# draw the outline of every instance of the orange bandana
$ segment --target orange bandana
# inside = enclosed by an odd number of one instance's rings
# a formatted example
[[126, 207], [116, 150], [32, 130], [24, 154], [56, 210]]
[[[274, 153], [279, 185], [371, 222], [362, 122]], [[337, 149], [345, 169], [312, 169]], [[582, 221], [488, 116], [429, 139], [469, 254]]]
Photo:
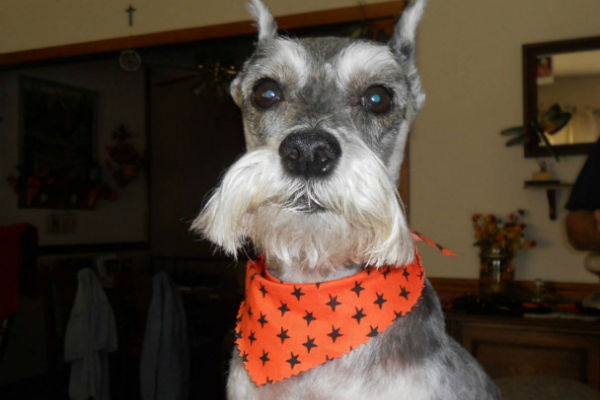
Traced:
[[291, 283], [281, 281], [269, 274], [263, 259], [247, 262], [246, 297], [239, 309], [236, 330], [236, 342], [240, 356], [252, 380], [259, 386], [284, 379], [315, 367], [328, 361], [342, 356], [381, 333], [398, 318], [410, 312], [420, 298], [425, 278], [419, 255], [415, 253], [415, 262], [401, 267], [370, 267], [349, 277], [320, 283]]

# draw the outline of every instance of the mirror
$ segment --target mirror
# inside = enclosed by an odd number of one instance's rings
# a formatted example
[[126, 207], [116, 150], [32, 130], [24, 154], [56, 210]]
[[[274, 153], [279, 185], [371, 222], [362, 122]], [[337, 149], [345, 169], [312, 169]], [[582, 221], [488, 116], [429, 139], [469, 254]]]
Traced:
[[[523, 45], [524, 125], [528, 131], [529, 141], [524, 145], [526, 157], [551, 156], [547, 142], [557, 155], [587, 154], [592, 145], [600, 136], [600, 36], [579, 39], [530, 44]], [[536, 131], [536, 127], [544, 132], [543, 138]]]

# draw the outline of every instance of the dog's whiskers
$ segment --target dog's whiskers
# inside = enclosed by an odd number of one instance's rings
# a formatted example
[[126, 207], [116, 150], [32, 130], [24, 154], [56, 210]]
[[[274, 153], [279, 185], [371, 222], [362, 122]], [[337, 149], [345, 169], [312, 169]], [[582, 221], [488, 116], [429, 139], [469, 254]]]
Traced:
[[316, 194], [312, 181], [306, 180], [292, 195], [289, 199], [282, 204], [282, 207], [298, 213], [310, 213], [326, 211], [327, 207], [321, 202]]

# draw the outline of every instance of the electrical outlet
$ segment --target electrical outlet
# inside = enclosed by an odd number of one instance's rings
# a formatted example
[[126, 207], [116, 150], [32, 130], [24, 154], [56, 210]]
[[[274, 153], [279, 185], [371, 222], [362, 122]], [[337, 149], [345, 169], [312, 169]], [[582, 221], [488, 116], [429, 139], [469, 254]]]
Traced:
[[49, 214], [48, 223], [48, 234], [71, 234], [75, 233], [77, 222], [76, 215], [70, 212], [66, 212], [62, 213], [57, 212]]
[[60, 232], [60, 215], [56, 213], [52, 213], [49, 215], [48, 222], [48, 233], [51, 234], [59, 234]]
[[76, 218], [75, 214], [71, 213], [65, 213], [62, 217], [61, 225], [62, 227], [62, 233], [65, 234], [71, 234], [75, 233], [76, 227]]

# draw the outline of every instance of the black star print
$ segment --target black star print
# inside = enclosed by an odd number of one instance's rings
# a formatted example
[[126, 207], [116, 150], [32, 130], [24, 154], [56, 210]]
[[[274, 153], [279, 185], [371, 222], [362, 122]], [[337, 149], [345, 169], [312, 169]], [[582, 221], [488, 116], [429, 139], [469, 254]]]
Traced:
[[306, 315], [302, 318], [306, 321], [307, 325], [308, 327], [312, 321], [316, 320], [316, 318], [314, 317], [312, 312], [305, 311]]
[[331, 336], [332, 342], [336, 342], [337, 338], [338, 338], [344, 335], [340, 333], [340, 328], [338, 328], [336, 329], [332, 324], [332, 331], [326, 335]]
[[377, 300], [373, 301], [375, 302], [373, 303], [378, 305], [381, 310], [383, 305], [383, 304], [388, 301], [384, 298], [383, 294], [378, 294], [380, 293], [376, 292], [377, 298]]
[[403, 316], [402, 313], [403, 312], [398, 312], [394, 311], [395, 315], [394, 321], [398, 320], [399, 319]]
[[330, 361], [334, 359], [328, 355], [326, 355], [326, 361]]
[[418, 275], [419, 279], [422, 279], [424, 275], [424, 273], [422, 270]]
[[320, 289], [321, 282], [316, 282], [316, 288], [319, 289]]
[[241, 361], [245, 363], [246, 362], [248, 361], [248, 355], [245, 351], [241, 356]]
[[265, 287], [261, 284], [259, 290], [261, 291], [263, 298], [265, 297], [268, 292]]
[[268, 323], [267, 318], [266, 320], [266, 315], [264, 315], [261, 311], [260, 315], [260, 319], [259, 317], [258, 321], [261, 325], [261, 327], [264, 327], [265, 324]]
[[360, 292], [364, 289], [358, 281], [355, 281], [355, 285], [354, 286], [351, 290], [351, 291], [355, 292], [356, 296], [359, 297], [360, 297]]
[[237, 339], [242, 338], [242, 332], [240, 329], [239, 331], [235, 331], [234, 335], [234, 339]]
[[356, 319], [358, 324], [360, 324], [361, 319], [367, 316], [363, 312], [363, 308], [361, 308], [355, 307], [356, 311], [356, 314], [351, 317], [355, 319]]
[[242, 317], [241, 316], [237, 316], [235, 322], [237, 324], [242, 321]]
[[401, 291], [399, 295], [400, 296], [406, 298], [404, 299], [408, 299], [408, 295], [410, 294], [409, 290], [408, 292], [405, 287], [401, 287]]
[[341, 304], [341, 303], [337, 301], [337, 296], [332, 296], [330, 293], [329, 295], [330, 301], [326, 303], [325, 304], [331, 307], [333, 312], [335, 312], [336, 305], [337, 306]]
[[375, 337], [379, 334], [377, 325], [374, 327], [370, 325], [370, 327], [371, 331], [366, 335], [369, 337]]
[[251, 276], [251, 280], [252, 282], [255, 278], [257, 274], [258, 273], [253, 273]]
[[281, 327], [281, 331], [280, 333], [275, 336], [277, 336], [281, 339], [281, 343], [283, 344], [285, 340], [289, 339], [291, 337], [287, 334], [288, 330], [287, 329], [283, 329], [283, 327]]
[[281, 306], [277, 309], [281, 311], [281, 316], [285, 316], [283, 315], [290, 310], [287, 306], [287, 304], [280, 301], [281, 302]]
[[268, 356], [268, 352], [265, 352], [263, 349], [263, 353], [262, 355], [259, 359], [262, 361], [263, 365], [264, 366], [266, 362], [270, 361], [270, 360]]
[[408, 282], [408, 276], [409, 278], [410, 274], [407, 269], [408, 268], [404, 267], [403, 270], [402, 274]]
[[251, 320], [253, 314], [252, 311], [251, 307], [249, 306], [248, 305], [247, 312], [248, 316]]
[[296, 297], [299, 302], [301, 297], [302, 296], [306, 294], [302, 292], [300, 288], [296, 288], [296, 286], [294, 286], [294, 290], [291, 294]]
[[290, 359], [286, 360], [290, 365], [292, 370], [293, 370], [296, 364], [300, 364], [301, 363], [298, 359], [299, 355], [294, 355], [292, 351]]
[[319, 346], [314, 343], [315, 339], [316, 338], [310, 338], [307, 334], [307, 341], [301, 345], [306, 346], [308, 353], [310, 353], [311, 349]]
[[266, 383], [268, 384], [273, 383], [272, 378], [271, 380], [268, 376], [266, 379]]
[[383, 272], [383, 276], [385, 280], [386, 279], [388, 274], [391, 272], [391, 268], [389, 267], [385, 267]]
[[251, 346], [256, 339], [255, 336], [255, 332], [253, 331], [251, 331], [250, 336], [249, 334], [248, 338], [250, 341]]

